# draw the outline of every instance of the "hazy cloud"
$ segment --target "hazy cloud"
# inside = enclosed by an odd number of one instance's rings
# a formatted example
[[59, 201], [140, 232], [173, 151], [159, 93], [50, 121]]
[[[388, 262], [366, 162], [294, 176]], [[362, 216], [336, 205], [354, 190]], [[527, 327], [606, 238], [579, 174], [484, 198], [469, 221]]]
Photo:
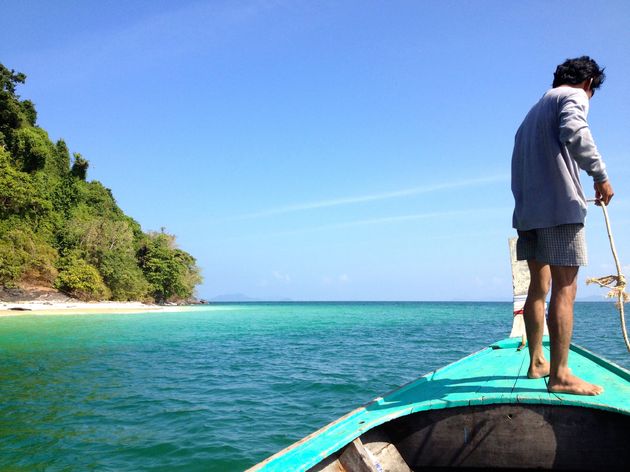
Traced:
[[345, 273], [337, 276], [326, 276], [322, 277], [322, 283], [325, 285], [344, 285], [350, 282], [350, 280], [349, 276]]
[[463, 180], [432, 185], [403, 189], [395, 191], [355, 196], [343, 197], [303, 203], [293, 204], [285, 206], [267, 209], [251, 213], [236, 216], [229, 219], [244, 219], [255, 218], [322, 208], [332, 207], [398, 198], [406, 197], [448, 189], [481, 185], [491, 183], [507, 181], [509, 177], [505, 175], [487, 177]]
[[272, 275], [275, 279], [284, 283], [290, 283], [291, 281], [291, 277], [289, 274], [280, 272], [276, 270], [272, 272]]
[[[302, 228], [293, 230], [282, 231], [265, 234], [265, 236], [279, 236], [297, 234], [335, 229], [341, 229], [362, 226], [383, 224], [401, 222], [418, 220], [441, 217], [447, 217], [466, 216], [471, 214], [471, 210], [457, 210], [453, 211], [430, 212], [392, 216], [350, 221]], [[492, 213], [505, 213], [512, 210], [509, 208], [487, 208], [474, 210], [476, 215]]]

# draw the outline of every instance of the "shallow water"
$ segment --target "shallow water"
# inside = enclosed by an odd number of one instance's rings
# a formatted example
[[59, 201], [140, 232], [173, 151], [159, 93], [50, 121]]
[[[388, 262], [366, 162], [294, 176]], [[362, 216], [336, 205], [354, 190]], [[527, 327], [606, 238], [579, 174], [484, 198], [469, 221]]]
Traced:
[[[276, 303], [272, 304], [226, 304], [192, 308], [187, 312], [125, 315], [25, 316], [0, 319], [0, 469], [13, 471], [110, 470], [114, 471], [163, 470], [242, 470], [379, 395], [507, 336], [511, 321], [511, 303]], [[618, 315], [612, 303], [580, 303], [576, 305], [575, 342], [629, 368], [628, 356], [620, 334]]]

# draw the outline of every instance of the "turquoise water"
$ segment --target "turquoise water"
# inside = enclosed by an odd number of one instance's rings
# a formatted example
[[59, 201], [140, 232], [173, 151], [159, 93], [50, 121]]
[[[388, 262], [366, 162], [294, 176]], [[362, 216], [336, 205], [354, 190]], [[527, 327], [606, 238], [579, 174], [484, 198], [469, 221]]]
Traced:
[[[511, 323], [511, 303], [288, 303], [284, 304], [227, 304], [192, 308], [187, 312], [125, 315], [91, 315], [0, 318], [0, 471], [76, 471], [242, 470], [379, 395], [507, 336]], [[621, 338], [617, 312], [612, 303], [577, 303], [574, 341], [628, 368], [629, 358]]]

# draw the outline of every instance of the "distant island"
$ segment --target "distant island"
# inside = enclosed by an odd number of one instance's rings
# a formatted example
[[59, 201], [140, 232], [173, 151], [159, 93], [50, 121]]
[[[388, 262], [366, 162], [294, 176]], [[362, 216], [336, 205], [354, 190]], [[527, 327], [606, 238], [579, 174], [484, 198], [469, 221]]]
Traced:
[[192, 299], [195, 286], [201, 282], [200, 272], [194, 257], [176, 246], [175, 236], [164, 232], [143, 232], [139, 224], [119, 208], [110, 190], [97, 181], [87, 181], [89, 162], [79, 153], [70, 154], [68, 147], [62, 139], [52, 143], [46, 131], [37, 125], [37, 114], [34, 104], [16, 94], [16, 86], [25, 83], [26, 76], [0, 64], [0, 295], [5, 291], [18, 290], [26, 294], [55, 289], [64, 294], [83, 301], [108, 300], [159, 303], [182, 303]]

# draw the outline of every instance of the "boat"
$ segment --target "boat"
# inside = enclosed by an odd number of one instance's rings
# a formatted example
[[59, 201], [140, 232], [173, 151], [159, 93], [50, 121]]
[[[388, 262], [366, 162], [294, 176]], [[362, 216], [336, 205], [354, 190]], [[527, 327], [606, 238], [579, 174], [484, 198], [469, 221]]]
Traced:
[[[548, 393], [546, 379], [529, 379], [526, 375], [529, 363], [529, 352], [523, 348], [525, 333], [521, 317], [523, 278], [527, 273], [515, 259], [513, 240], [511, 244], [514, 294], [514, 316], [510, 336], [462, 359], [432, 372], [358, 408], [254, 466], [248, 471], [370, 472], [430, 470], [466, 470], [483, 469], [506, 470], [626, 470], [630, 462], [629, 434], [630, 430], [630, 372], [596, 354], [574, 344], [570, 346], [569, 363], [575, 374], [591, 382], [604, 386], [604, 392], [596, 397]], [[549, 357], [549, 341], [546, 335], [542, 344]]]

